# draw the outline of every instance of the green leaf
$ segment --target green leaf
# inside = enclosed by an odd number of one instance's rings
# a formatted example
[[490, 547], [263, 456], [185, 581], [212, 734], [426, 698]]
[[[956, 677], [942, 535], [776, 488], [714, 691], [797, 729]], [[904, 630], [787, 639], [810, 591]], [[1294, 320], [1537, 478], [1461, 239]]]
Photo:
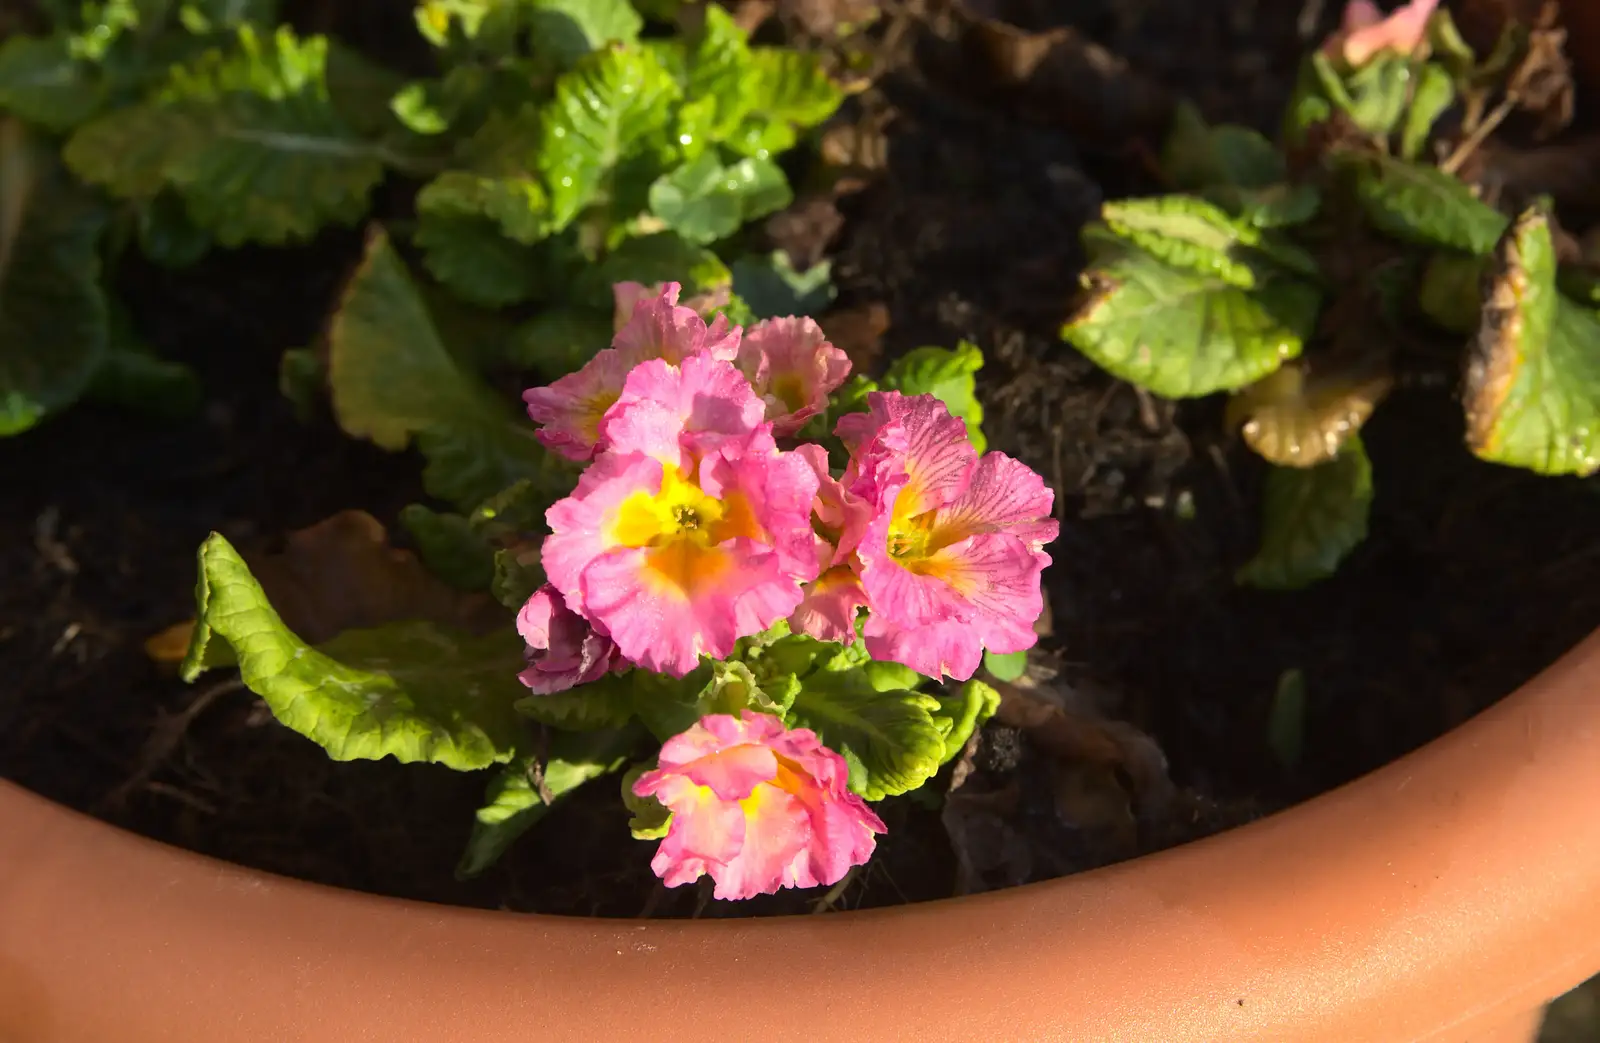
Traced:
[[1205, 198], [1221, 207], [1243, 224], [1256, 229], [1277, 229], [1303, 224], [1315, 216], [1320, 206], [1321, 196], [1316, 186], [1310, 183], [1278, 183], [1259, 188], [1243, 188], [1227, 185], [1215, 186], [1202, 192]]
[[476, 638], [419, 621], [345, 632], [313, 649], [286, 628], [235, 549], [214, 532], [200, 548], [196, 633], [182, 671], [191, 682], [203, 668], [207, 646], [213, 635], [226, 641], [238, 658], [242, 678], [284, 725], [322, 745], [333, 760], [378, 759], [391, 755], [400, 761], [437, 763], [469, 771], [510, 760], [524, 733], [512, 703], [524, 691], [515, 677], [522, 663], [522, 640], [511, 630]]
[[1417, 304], [1424, 315], [1450, 332], [1468, 334], [1477, 329], [1481, 316], [1480, 287], [1486, 266], [1484, 258], [1449, 250], [1439, 250], [1430, 254], [1423, 268], [1417, 292]]
[[931, 696], [908, 691], [878, 692], [860, 667], [831, 668], [832, 664], [805, 677], [785, 720], [789, 727], [812, 728], [826, 745], [841, 755], [849, 767], [849, 789], [870, 801], [915, 790], [935, 774], [942, 763], [949, 726], [941, 728], [932, 715], [942, 709], [940, 702]]
[[634, 281], [649, 285], [667, 281], [679, 281], [685, 298], [731, 285], [731, 273], [717, 255], [704, 247], [689, 243], [676, 233], [668, 231], [626, 240], [598, 263], [587, 268], [581, 273], [573, 288], [573, 303], [609, 312], [613, 305], [612, 286], [617, 282]]
[[1267, 476], [1263, 497], [1263, 526], [1261, 546], [1256, 555], [1237, 571], [1237, 582], [1263, 589], [1296, 590], [1333, 575], [1341, 561], [1366, 537], [1373, 491], [1371, 466], [1359, 436], [1351, 435], [1334, 459], [1310, 468], [1272, 467]]
[[601, 350], [608, 347], [613, 337], [613, 319], [608, 313], [567, 308], [557, 308], [545, 311], [518, 327], [509, 351], [509, 359], [517, 365], [537, 371], [541, 376], [553, 380], [576, 370]]
[[1175, 106], [1171, 126], [1161, 154], [1160, 167], [1173, 188], [1182, 191], [1202, 189], [1212, 186], [1235, 186], [1247, 188], [1263, 188], [1281, 181], [1287, 176], [1286, 163], [1280, 151], [1260, 133], [1245, 127], [1228, 124], [1208, 126], [1197, 108], [1185, 99]]
[[1414, 160], [1424, 155], [1433, 126], [1449, 109], [1455, 100], [1455, 87], [1450, 73], [1440, 65], [1428, 62], [1417, 71], [1411, 104], [1407, 110], [1400, 132], [1400, 154], [1403, 159]]
[[[934, 715], [935, 721], [945, 731], [944, 750], [941, 763], [947, 763], [960, 755], [972, 735], [986, 723], [998, 709], [1000, 696], [994, 688], [980, 680], [973, 679], [964, 683], [952, 693], [939, 696], [940, 710]], [[946, 729], [943, 722], [949, 722]]]
[[690, 243], [708, 244], [733, 234], [742, 224], [787, 206], [793, 197], [782, 171], [770, 161], [747, 158], [725, 168], [713, 151], [707, 151], [691, 162], [656, 180], [648, 191], [651, 212]]
[[420, 559], [438, 577], [458, 589], [473, 591], [486, 589], [494, 577], [494, 550], [467, 517], [457, 514], [436, 512], [423, 505], [411, 504], [401, 510], [399, 518], [414, 542]]
[[744, 300], [755, 318], [761, 319], [780, 316], [821, 314], [832, 302], [837, 294], [831, 279], [831, 261], [823, 260], [804, 273], [795, 270], [786, 251], [779, 249], [765, 255], [747, 255], [734, 261], [731, 266], [733, 293]]
[[1600, 316], [1558, 293], [1555, 252], [1547, 212], [1535, 206], [1522, 214], [1496, 249], [1478, 333], [1469, 348], [1462, 394], [1466, 412], [1468, 448], [1482, 459], [1526, 468], [1540, 473], [1588, 475], [1600, 469]]
[[1319, 271], [1314, 258], [1295, 245], [1249, 223], [1237, 220], [1215, 204], [1190, 196], [1170, 195], [1158, 197], [1112, 201], [1102, 205], [1102, 216], [1107, 228], [1165, 263], [1220, 277], [1230, 283], [1250, 290], [1257, 285], [1257, 269], [1263, 256], [1298, 274], [1315, 279]]
[[43, 38], [17, 34], [0, 43], [0, 110], [55, 132], [68, 131], [93, 116], [105, 101], [104, 92], [91, 67], [73, 56], [66, 37], [59, 35]]
[[[525, 688], [516, 703], [518, 713], [548, 726], [569, 731], [587, 731], [619, 728], [628, 723], [634, 715], [636, 685], [652, 683], [644, 670], [631, 670], [623, 674], [609, 674], [593, 682], [552, 694], [528, 694]], [[520, 664], [513, 672], [513, 678], [523, 668]]]
[[180, 197], [169, 191], [161, 191], [153, 198], [136, 204], [137, 235], [141, 252], [155, 263], [171, 268], [181, 268], [196, 262], [211, 248], [211, 236], [191, 219]]
[[392, 451], [404, 448], [414, 439], [428, 462], [423, 481], [430, 493], [464, 506], [473, 505], [525, 477], [542, 489], [569, 489], [570, 470], [546, 453], [534, 437], [532, 429], [513, 416], [507, 404], [476, 377], [462, 370], [443, 344], [407, 272], [380, 226], [373, 226], [362, 263], [350, 281], [329, 329], [330, 384], [335, 414], [344, 430]]
[[484, 806], [479, 809], [464, 852], [455, 872], [458, 879], [466, 880], [478, 875], [496, 863], [519, 837], [538, 823], [552, 808], [545, 798], [557, 800], [589, 781], [619, 770], [626, 762], [626, 753], [638, 736], [629, 729], [572, 734], [552, 734], [546, 757], [524, 756], [501, 770], [489, 784]]
[[1062, 330], [1062, 337], [1115, 376], [1170, 398], [1194, 397], [1250, 385], [1300, 353], [1304, 341], [1314, 329], [1321, 297], [1317, 288], [1276, 268], [1257, 269], [1255, 289], [1240, 288], [1220, 278], [1168, 265], [1140, 250], [1114, 243], [1100, 243], [1099, 255], [1082, 277], [1087, 295]]
[[322, 364], [313, 348], [287, 349], [280, 358], [278, 385], [280, 393], [290, 402], [296, 416], [302, 423], [309, 423], [313, 415], [314, 405], [323, 392], [325, 377]]
[[983, 660], [984, 668], [997, 679], [1006, 682], [1016, 681], [1026, 673], [1028, 661], [1028, 650], [1006, 654], [999, 654], [986, 651]]
[[555, 96], [543, 110], [540, 170], [549, 189], [553, 227], [563, 228], [603, 190], [605, 178], [627, 153], [646, 147], [655, 139], [664, 138], [671, 120], [671, 106], [680, 92], [675, 80], [648, 48], [614, 46], [586, 57], [558, 81]]
[[783, 48], [763, 47], [752, 49], [749, 79], [741, 86], [751, 100], [747, 112], [759, 114], [766, 119], [804, 127], [811, 127], [824, 121], [838, 108], [844, 96], [840, 87], [828, 77], [819, 56]]
[[546, 579], [539, 561], [525, 560], [526, 555], [517, 551], [502, 548], [494, 551], [493, 564], [494, 571], [490, 584], [491, 595], [504, 606], [516, 610], [521, 608]]
[[[1360, 129], [1373, 137], [1387, 137], [1400, 121], [1413, 88], [1413, 71], [1410, 57], [1391, 53], [1383, 53], [1343, 77], [1343, 92], [1331, 91], [1330, 95]], [[1319, 52], [1312, 59], [1325, 69], [1326, 57]]]
[[481, 217], [489, 219], [507, 236], [519, 243], [532, 244], [544, 239], [551, 231], [548, 199], [541, 183], [531, 176], [508, 176], [492, 177], [453, 169], [440, 175], [418, 193], [416, 205], [419, 215], [459, 219]]
[[637, 40], [643, 21], [627, 0], [534, 0], [529, 6], [526, 14], [532, 46], [537, 53], [548, 54], [562, 67], [569, 67], [584, 57], [612, 42], [632, 43]]
[[150, 199], [166, 186], [180, 193], [194, 222], [228, 247], [253, 242], [275, 245], [308, 239], [326, 224], [353, 224], [365, 214], [371, 189], [382, 179], [387, 151], [353, 132], [333, 106], [325, 83], [329, 42], [320, 36], [299, 40], [286, 26], [265, 40], [244, 25], [233, 50], [211, 50], [191, 66], [174, 66], [167, 87], [147, 103], [111, 112], [81, 127], [66, 144], [65, 159], [78, 176], [123, 198]]
[[[688, 42], [683, 71], [684, 96], [687, 100], [683, 131], [701, 130], [701, 144], [721, 142], [736, 130], [755, 102], [751, 90], [753, 60], [745, 32], [735, 22], [730, 12], [715, 4], [703, 7], [703, 22]], [[699, 113], [688, 113], [690, 105], [701, 106]]]
[[487, 307], [501, 307], [529, 299], [542, 284], [543, 274], [540, 259], [529, 247], [507, 238], [491, 220], [481, 217], [443, 216], [423, 213], [420, 218], [412, 241], [423, 251], [423, 263], [435, 278], [465, 301]]
[[653, 769], [656, 765], [649, 763], [641, 763], [629, 769], [623, 776], [621, 788], [623, 802], [631, 814], [629, 825], [632, 836], [639, 840], [655, 840], [663, 838], [669, 830], [673, 813], [654, 796], [640, 797], [633, 792], [633, 788], [638, 779], [646, 772]]
[[158, 356], [134, 334], [129, 317], [119, 308], [112, 308], [109, 317], [108, 350], [95, 371], [85, 392], [86, 398], [173, 421], [192, 417], [203, 404], [204, 390], [196, 373], [187, 366]]
[[955, 350], [931, 346], [914, 349], [897, 359], [883, 377], [883, 387], [908, 395], [931, 394], [945, 404], [951, 414], [965, 421], [968, 437], [979, 454], [986, 449], [987, 443], [981, 429], [984, 414], [982, 406], [976, 397], [975, 374], [983, 365], [983, 354], [976, 345], [962, 340]]
[[1367, 217], [1378, 230], [1403, 241], [1426, 246], [1441, 246], [1481, 256], [1490, 252], [1509, 223], [1505, 216], [1473, 196], [1465, 184], [1434, 167], [1381, 155], [1358, 155], [1341, 153], [1342, 164], [1353, 173], [1357, 197]]
[[1286, 769], [1292, 769], [1298, 764], [1303, 753], [1307, 697], [1305, 678], [1300, 669], [1290, 669], [1281, 673], [1270, 708], [1267, 726], [1267, 744], [1275, 759]]
[[105, 223], [105, 210], [69, 185], [49, 154], [29, 137], [15, 117], [0, 119], [0, 437], [26, 431], [49, 412], [68, 405], [82, 394], [105, 358], [108, 342], [107, 304], [99, 283], [100, 265], [96, 245]]

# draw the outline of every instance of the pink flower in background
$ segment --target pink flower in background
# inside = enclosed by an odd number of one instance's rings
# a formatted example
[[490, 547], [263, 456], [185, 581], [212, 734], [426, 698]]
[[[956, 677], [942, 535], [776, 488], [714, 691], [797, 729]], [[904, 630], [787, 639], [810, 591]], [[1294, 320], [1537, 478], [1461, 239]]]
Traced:
[[872, 657], [900, 662], [923, 674], [965, 680], [975, 672], [985, 649], [1005, 654], [1030, 648], [1037, 639], [1032, 626], [1043, 609], [1039, 575], [1051, 560], [1042, 547], [1055, 538], [1059, 524], [1051, 517], [1053, 493], [1032, 469], [999, 452], [979, 456], [966, 438], [964, 426], [935, 397], [876, 392], [869, 395], [869, 412], [841, 418], [838, 433], [853, 447], [846, 487], [872, 504], [873, 515], [856, 550], [860, 579], [871, 610], [862, 634]]
[[738, 354], [740, 335], [739, 327], [729, 328], [726, 316], [719, 316], [709, 328], [701, 315], [692, 308], [678, 303], [681, 287], [677, 282], [664, 283], [657, 295], [637, 298], [630, 318], [616, 334], [612, 344], [632, 366], [657, 357], [676, 364], [693, 355], [705, 352], [725, 361], [733, 361]]
[[1330, 36], [1322, 50], [1331, 57], [1341, 57], [1350, 66], [1359, 68], [1385, 50], [1404, 56], [1414, 53], [1426, 37], [1428, 25], [1439, 0], [1411, 0], [1386, 16], [1372, 0], [1349, 0], [1345, 9], [1340, 29]]
[[638, 284], [621, 283], [613, 287], [619, 315], [625, 299], [632, 297], [631, 315], [618, 331], [610, 348], [604, 349], [575, 373], [562, 377], [547, 386], [526, 390], [523, 395], [531, 419], [541, 426], [536, 435], [545, 446], [572, 460], [589, 460], [602, 448], [599, 422], [622, 393], [628, 375], [639, 363], [659, 357], [673, 364], [702, 353], [731, 362], [738, 354], [740, 329], [730, 328], [721, 316], [710, 328], [693, 308], [677, 305], [681, 285], [669, 282], [651, 296]]
[[633, 281], [623, 281], [613, 285], [614, 310], [613, 331], [618, 333], [632, 317], [635, 305], [642, 299], [658, 296], [664, 288], [664, 284], [659, 283], [647, 286]]
[[663, 745], [657, 769], [644, 773], [634, 784], [635, 795], [656, 798], [673, 813], [671, 824], [652, 861], [652, 868], [667, 886], [681, 886], [709, 873], [715, 882], [714, 897], [727, 900], [774, 893], [782, 887], [809, 887], [837, 883], [852, 866], [865, 863], [886, 826], [861, 798], [846, 789], [848, 770], [842, 757], [822, 745], [810, 729], [786, 730], [778, 718], [745, 710], [738, 720], [729, 715], [710, 715]]
[[828, 395], [845, 380], [852, 366], [845, 353], [828, 342], [820, 327], [811, 318], [788, 317], [764, 320], [744, 332], [736, 363], [766, 404], [766, 418], [774, 423], [774, 433], [780, 437], [795, 434], [810, 418], [825, 409]]
[[621, 672], [629, 667], [610, 637], [567, 608], [559, 592], [547, 583], [532, 595], [517, 615], [517, 629], [527, 644], [528, 666], [518, 678], [536, 694], [552, 694], [597, 680], [609, 671]]

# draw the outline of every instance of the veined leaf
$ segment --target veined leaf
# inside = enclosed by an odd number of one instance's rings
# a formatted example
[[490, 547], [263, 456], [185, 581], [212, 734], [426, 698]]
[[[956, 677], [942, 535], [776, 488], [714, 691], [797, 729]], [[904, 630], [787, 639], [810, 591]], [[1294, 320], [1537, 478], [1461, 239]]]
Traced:
[[102, 116], [80, 128], [65, 148], [66, 161], [80, 177], [125, 198], [151, 199], [165, 186], [178, 191], [196, 223], [229, 247], [249, 242], [276, 244], [307, 239], [327, 223], [353, 224], [366, 212], [368, 194], [383, 176], [386, 149], [355, 134], [330, 102], [326, 81], [329, 42], [321, 36], [298, 40], [286, 26], [263, 40], [247, 25], [239, 28], [236, 50], [212, 50], [192, 65], [173, 67], [167, 86], [149, 102]]
[[1421, 312], [1444, 329], [1454, 333], [1469, 334], [1477, 330], [1481, 316], [1480, 288], [1488, 259], [1452, 250], [1436, 250], [1431, 253], [1423, 267], [1416, 293], [1417, 305]]
[[399, 518], [416, 545], [418, 555], [431, 572], [455, 588], [468, 591], [482, 591], [490, 585], [494, 571], [494, 552], [488, 540], [475, 528], [467, 517], [458, 514], [437, 512], [421, 504], [410, 504], [401, 510]]
[[731, 265], [733, 293], [744, 300], [757, 319], [779, 316], [821, 314], [835, 298], [836, 290], [831, 279], [831, 261], [823, 260], [804, 273], [796, 271], [787, 253], [781, 249], [764, 256], [750, 255], [737, 259]]
[[935, 722], [944, 730], [944, 750], [941, 763], [947, 763], [959, 755], [973, 734], [993, 716], [999, 706], [1000, 696], [995, 689], [983, 681], [973, 679], [964, 683], [952, 693], [937, 696], [941, 708], [934, 715]]
[[671, 121], [671, 104], [679, 95], [678, 85], [649, 48], [616, 46], [586, 57], [558, 81], [555, 96], [545, 107], [541, 121], [542, 143], [539, 165], [550, 194], [553, 227], [564, 228], [602, 191], [604, 177], [630, 152], [643, 150], [664, 137]]
[[843, 757], [849, 767], [849, 788], [869, 801], [915, 790], [936, 773], [943, 761], [946, 737], [954, 729], [950, 724], [942, 728], [933, 715], [944, 710], [937, 698], [909, 691], [877, 691], [864, 671], [842, 654], [826, 666], [803, 677], [800, 688], [785, 719], [787, 726], [811, 728], [825, 744]]
[[1257, 282], [1257, 269], [1265, 257], [1296, 274], [1316, 279], [1319, 273], [1315, 259], [1295, 245], [1255, 225], [1234, 218], [1218, 206], [1193, 196], [1170, 195], [1150, 198], [1117, 200], [1103, 204], [1102, 215], [1106, 228], [1168, 264], [1219, 277], [1234, 285], [1253, 290]]
[[1481, 458], [1549, 474], [1589, 475], [1600, 469], [1600, 317], [1557, 292], [1555, 254], [1547, 213], [1536, 207], [1523, 213], [1497, 247], [1478, 334], [1469, 348], [1463, 391], [1469, 448]]
[[545, 238], [551, 230], [548, 198], [540, 182], [532, 176], [492, 177], [456, 170], [443, 173], [419, 192], [416, 203], [419, 213], [426, 216], [457, 217], [485, 217], [494, 223], [506, 236], [522, 244], [533, 244]]
[[806, 128], [823, 122], [838, 108], [844, 96], [840, 87], [828, 77], [818, 56], [785, 48], [752, 48], [750, 81], [744, 86], [751, 100], [748, 111], [764, 118]]
[[1366, 537], [1373, 491], [1371, 466], [1359, 436], [1351, 436], [1333, 459], [1311, 468], [1275, 467], [1268, 473], [1263, 498], [1263, 529], [1260, 550], [1236, 574], [1239, 583], [1266, 589], [1297, 590], [1334, 574], [1340, 562]]
[[718, 256], [708, 249], [688, 242], [674, 232], [661, 232], [626, 240], [599, 262], [582, 270], [573, 287], [573, 302], [590, 308], [610, 310], [613, 306], [612, 286], [617, 282], [634, 281], [649, 285], [666, 281], [679, 281], [682, 285], [684, 299], [731, 285], [731, 273]]
[[1083, 277], [1086, 294], [1074, 316], [1063, 327], [1062, 336], [1096, 363], [1118, 377], [1170, 398], [1200, 396], [1253, 383], [1298, 354], [1314, 327], [1320, 301], [1319, 289], [1272, 266], [1256, 270], [1256, 289], [1245, 289], [1216, 276], [1175, 267], [1125, 243], [1100, 240], [1096, 257]]
[[106, 355], [108, 340], [107, 304], [99, 283], [100, 264], [96, 246], [107, 216], [97, 203], [72, 189], [49, 154], [28, 136], [19, 120], [0, 118], [0, 436], [15, 434], [34, 426], [45, 414], [71, 403], [83, 392]]
[[1387, 156], [1344, 154], [1341, 162], [1353, 171], [1357, 196], [1370, 222], [1381, 231], [1403, 241], [1420, 245], [1446, 247], [1481, 256], [1491, 251], [1510, 221], [1502, 214], [1475, 197], [1464, 183], [1434, 167]]
[[1412, 87], [1412, 98], [1401, 127], [1401, 159], [1412, 160], [1423, 157], [1433, 126], [1455, 101], [1455, 87], [1451, 76], [1442, 65], [1431, 62], [1423, 64], [1417, 71], [1415, 82]]
[[549, 55], [563, 68], [571, 66], [587, 55], [613, 42], [632, 43], [637, 40], [644, 21], [626, 0], [525, 0], [530, 40], [535, 53]]
[[618, 730], [571, 734], [552, 733], [545, 756], [526, 755], [503, 768], [489, 785], [484, 806], [477, 811], [467, 847], [456, 870], [457, 879], [469, 879], [482, 873], [496, 862], [520, 836], [537, 824], [551, 809], [546, 797], [556, 801], [586, 782], [620, 770], [626, 762], [626, 754], [637, 738], [636, 731]]
[[428, 463], [423, 480], [431, 493], [465, 506], [474, 505], [524, 477], [540, 487], [563, 491], [571, 486], [567, 468], [544, 451], [528, 426], [514, 419], [508, 406], [474, 376], [462, 370], [445, 348], [403, 265], [382, 229], [375, 226], [369, 237], [365, 258], [351, 279], [329, 331], [330, 383], [335, 413], [342, 427], [353, 436], [368, 438], [385, 449], [401, 450], [415, 438]]
[[1283, 180], [1288, 173], [1282, 152], [1257, 131], [1227, 123], [1210, 127], [1192, 103], [1181, 101], [1174, 108], [1172, 123], [1162, 150], [1160, 165], [1172, 187], [1180, 191], [1192, 191], [1214, 186], [1234, 186], [1246, 188], [1263, 188]]
[[423, 263], [434, 277], [465, 301], [487, 307], [496, 308], [527, 300], [541, 285], [543, 273], [539, 258], [529, 247], [506, 237], [491, 219], [472, 216], [450, 216], [422, 213], [412, 240], [423, 252]]
[[518, 328], [509, 352], [509, 360], [552, 380], [576, 370], [601, 350], [609, 346], [614, 334], [612, 316], [598, 310], [583, 310], [572, 308], [557, 308], [542, 312]]
[[1334, 458], [1363, 425], [1394, 383], [1385, 358], [1373, 356], [1311, 370], [1302, 359], [1291, 362], [1232, 396], [1227, 406], [1227, 426], [1241, 428], [1246, 443], [1266, 460], [1282, 466], [1313, 467]]
[[983, 354], [976, 345], [962, 341], [955, 350], [932, 346], [917, 348], [899, 357], [884, 375], [883, 387], [908, 395], [931, 394], [945, 404], [951, 415], [965, 421], [968, 438], [979, 453], [985, 452], [987, 442], [981, 428], [984, 415], [983, 407], [976, 396], [975, 374], [983, 365]]
[[423, 622], [391, 624], [364, 630], [349, 630], [314, 649], [288, 630], [233, 547], [215, 533], [200, 548], [197, 593], [198, 623], [182, 674], [190, 681], [202, 671], [207, 646], [213, 636], [223, 638], [236, 654], [244, 683], [265, 701], [280, 722], [323, 746], [333, 760], [396, 758], [402, 762], [437, 762], [462, 771], [509, 761], [524, 735], [512, 703], [524, 692], [515, 676], [522, 661], [522, 639], [512, 630], [476, 638]]
[[669, 829], [673, 813], [654, 796], [640, 797], [633, 792], [634, 785], [645, 772], [653, 769], [657, 765], [653, 762], [637, 764], [624, 773], [621, 781], [622, 799], [631, 814], [629, 823], [630, 831], [635, 839], [644, 840], [662, 839]]
[[793, 197], [783, 172], [769, 160], [748, 158], [724, 167], [714, 151], [706, 151], [696, 159], [657, 179], [650, 187], [648, 197], [651, 212], [690, 243], [708, 244], [733, 234], [741, 225], [787, 206]]

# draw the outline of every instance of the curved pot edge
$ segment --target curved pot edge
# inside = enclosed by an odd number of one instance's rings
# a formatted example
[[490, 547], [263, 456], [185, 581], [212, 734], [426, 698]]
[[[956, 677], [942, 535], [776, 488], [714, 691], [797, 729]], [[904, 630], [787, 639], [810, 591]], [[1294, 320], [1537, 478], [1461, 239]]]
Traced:
[[0, 784], [0, 1038], [24, 1040], [334, 1040], [351, 1037], [520, 1042], [534, 1026], [547, 1038], [761, 1039], [1089, 1040], [1376, 1043], [1448, 1040], [1517, 1016], [1600, 970], [1600, 832], [1591, 825], [1600, 793], [1600, 630], [1519, 691], [1447, 736], [1343, 788], [1226, 834], [1102, 870], [971, 898], [860, 913], [741, 921], [603, 921], [454, 909], [350, 893], [243, 869], [137, 837]]

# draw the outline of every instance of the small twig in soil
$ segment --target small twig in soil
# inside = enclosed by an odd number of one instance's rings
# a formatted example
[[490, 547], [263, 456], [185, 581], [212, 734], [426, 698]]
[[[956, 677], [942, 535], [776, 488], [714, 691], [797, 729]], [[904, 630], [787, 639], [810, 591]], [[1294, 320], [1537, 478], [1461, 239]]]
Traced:
[[835, 905], [849, 887], [856, 879], [859, 866], [852, 866], [839, 881], [813, 903], [811, 913], [816, 914], [832, 911]]
[[1489, 136], [1513, 110], [1519, 101], [1519, 96], [1512, 92], [1506, 96], [1455, 148], [1449, 156], [1440, 164], [1439, 169], [1446, 174], [1454, 175], [1465, 161], [1471, 157]]
[[157, 795], [166, 796], [205, 814], [214, 816], [218, 813], [216, 807], [204, 800], [180, 788], [161, 782], [149, 782], [145, 786], [146, 791]]
[[667, 895], [668, 890], [664, 884], [658, 881], [648, 896], [640, 911], [636, 914], [636, 918], [650, 918], [654, 916]]
[[81, 623], [74, 621], [66, 626], [52, 647], [50, 653], [51, 659], [59, 656], [78, 636], [84, 628]]
[[154, 791], [160, 784], [149, 781], [177, 748], [190, 726], [201, 714], [221, 697], [244, 687], [242, 679], [235, 677], [211, 686], [199, 692], [184, 710], [176, 714], [161, 714], [143, 747], [138, 764], [133, 773], [106, 796], [100, 803], [97, 813], [121, 808], [132, 793], [141, 788]]
[[60, 509], [52, 505], [44, 509], [38, 516], [35, 522], [35, 549], [45, 561], [60, 571], [70, 576], [76, 575], [81, 569], [65, 544], [59, 538], [57, 533], [60, 517]]

